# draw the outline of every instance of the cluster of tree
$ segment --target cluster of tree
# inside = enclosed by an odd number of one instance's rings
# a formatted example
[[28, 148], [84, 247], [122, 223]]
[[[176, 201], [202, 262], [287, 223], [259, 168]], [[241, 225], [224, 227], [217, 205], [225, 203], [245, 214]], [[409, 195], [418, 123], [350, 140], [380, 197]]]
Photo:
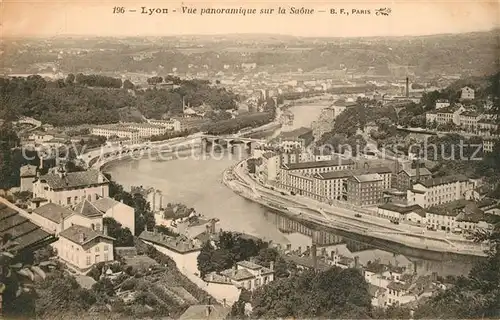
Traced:
[[344, 134], [337, 134], [332, 131], [326, 133], [318, 140], [317, 145], [322, 148], [322, 152], [326, 153], [330, 152], [341, 153], [346, 153], [351, 154], [355, 156], [365, 152], [365, 150], [367, 143], [363, 136], [357, 135], [348, 136]]
[[[165, 114], [172, 115], [182, 114], [182, 98], [193, 107], [206, 103], [214, 108], [223, 110], [236, 109], [237, 96], [233, 93], [224, 89], [210, 86], [207, 81], [195, 80], [182, 80], [180, 86], [174, 90], [156, 89], [149, 89], [145, 91], [137, 91], [135, 95], [131, 95], [125, 90], [113, 90], [121, 86], [121, 80], [97, 75], [88, 75], [78, 74], [74, 80], [70, 76], [65, 80], [48, 81], [37, 75], [30, 76], [25, 78], [0, 78], [0, 118], [7, 120], [14, 120], [21, 116], [27, 116], [57, 126], [68, 126], [84, 124], [98, 124], [115, 123], [120, 121], [120, 111], [132, 109], [141, 111], [148, 118], [162, 118]], [[126, 89], [132, 89], [133, 85], [131, 82]], [[90, 86], [99, 86], [103, 88], [97, 89]]]
[[260, 250], [267, 247], [267, 243], [260, 240], [251, 239], [235, 233], [227, 232], [222, 232], [219, 236], [219, 238], [214, 247], [212, 243], [207, 242], [203, 245], [200, 253], [197, 259], [198, 268], [202, 277], [213, 271], [219, 272], [232, 267], [237, 262], [246, 260], [257, 255]]
[[118, 222], [114, 218], [105, 217], [103, 220], [103, 225], [107, 227], [108, 235], [116, 239], [114, 242], [114, 246], [119, 247], [130, 247], [134, 245], [134, 237], [131, 230], [128, 228], [124, 227]]
[[76, 78], [73, 74], [69, 74], [66, 78], [65, 82], [70, 85], [75, 82], [81, 85], [86, 86], [92, 87], [113, 88], [118, 89], [122, 87], [122, 80], [118, 78], [115, 78], [107, 76], [93, 74], [87, 75], [81, 73], [77, 73]]
[[133, 194], [124, 190], [123, 186], [119, 185], [111, 179], [111, 175], [105, 174], [108, 180], [110, 180], [109, 192], [109, 196], [114, 199], [118, 201], [123, 201], [123, 203], [134, 208], [135, 212], [135, 227], [134, 234], [139, 234], [144, 231], [147, 225], [148, 230], [153, 230], [155, 223], [154, 214], [151, 210], [149, 204], [142, 194], [138, 193]]
[[341, 319], [355, 319], [368, 318], [371, 313], [371, 299], [368, 289], [368, 285], [358, 269], [342, 269], [334, 267], [323, 272], [305, 271], [286, 278], [276, 280], [265, 286], [259, 288], [253, 293], [252, 302], [253, 311], [252, 318], [318, 318]]
[[274, 114], [269, 112], [262, 113], [243, 115], [232, 119], [220, 121], [213, 123], [208, 124], [202, 127], [202, 131], [206, 132], [208, 134], [217, 135], [232, 134], [236, 133], [242, 129], [250, 127], [258, 127], [274, 121]]

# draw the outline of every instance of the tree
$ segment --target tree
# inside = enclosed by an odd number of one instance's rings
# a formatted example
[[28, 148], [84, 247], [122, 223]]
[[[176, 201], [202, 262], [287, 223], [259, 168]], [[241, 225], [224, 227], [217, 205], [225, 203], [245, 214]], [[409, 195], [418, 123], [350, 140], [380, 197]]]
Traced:
[[107, 227], [108, 235], [116, 239], [113, 246], [120, 247], [128, 247], [134, 245], [134, 238], [132, 232], [127, 228], [123, 228], [121, 224], [114, 219], [107, 217], [103, 217], [103, 225]]
[[371, 300], [368, 290], [368, 286], [361, 273], [356, 269], [343, 269], [335, 267], [323, 272], [306, 271], [299, 274], [293, 275], [288, 278], [275, 280], [267, 285], [259, 288], [255, 291], [252, 299], [253, 311], [252, 317], [263, 318], [281, 318], [285, 317], [306, 318], [367, 318], [371, 309]]
[[71, 74], [68, 74], [65, 80], [65, 83], [68, 85], [73, 85], [75, 80], [75, 75], [70, 73]]

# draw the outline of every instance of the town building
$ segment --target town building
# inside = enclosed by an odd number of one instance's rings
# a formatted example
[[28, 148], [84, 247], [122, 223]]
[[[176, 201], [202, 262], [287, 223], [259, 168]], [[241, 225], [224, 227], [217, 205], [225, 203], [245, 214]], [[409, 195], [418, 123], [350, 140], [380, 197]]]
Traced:
[[384, 184], [384, 180], [380, 174], [376, 173], [368, 173], [364, 174], [357, 174], [352, 176], [347, 179], [347, 201], [352, 204], [360, 206], [373, 205], [380, 203], [383, 199]]
[[354, 160], [338, 158], [337, 159], [328, 161], [320, 161], [296, 163], [283, 164], [280, 171], [278, 184], [284, 189], [291, 191], [303, 193], [300, 191], [303, 190], [307, 193], [311, 193], [318, 194], [319, 190], [318, 191], [319, 186], [316, 186], [314, 182], [313, 175], [317, 173], [322, 173], [352, 169], [354, 168]]
[[221, 272], [220, 271], [220, 275], [224, 276], [231, 280], [233, 284], [240, 288], [244, 288], [250, 291], [254, 291], [256, 289], [273, 281], [274, 281], [274, 264], [272, 261], [270, 268], [267, 268], [252, 262], [248, 261], [241, 261], [236, 263], [236, 264], [232, 269], [228, 269]]
[[113, 137], [125, 138], [132, 143], [139, 143], [140, 137], [139, 130], [117, 125], [104, 125], [100, 126], [94, 126], [90, 128], [90, 132], [92, 135], [101, 136], [108, 138]]
[[33, 182], [35, 181], [37, 172], [37, 167], [32, 165], [25, 165], [20, 168], [20, 191], [22, 192], [26, 191], [31, 192], [33, 191]]
[[426, 225], [426, 213], [424, 209], [418, 205], [411, 205], [409, 206], [399, 205], [392, 203], [386, 203], [377, 207], [377, 216], [393, 221], [403, 221], [412, 222], [419, 225]]
[[102, 233], [87, 227], [74, 224], [59, 233], [59, 239], [56, 246], [58, 257], [66, 263], [74, 268], [78, 271], [84, 272], [89, 270], [93, 265], [102, 262], [114, 261], [113, 250], [113, 242], [115, 239], [107, 235], [107, 231], [105, 227]]
[[133, 130], [137, 130], [139, 134], [139, 138], [146, 139], [150, 138], [153, 136], [163, 135], [163, 134], [172, 129], [168, 129], [166, 126], [162, 125], [157, 125], [146, 123], [127, 123], [126, 126], [131, 129]]
[[102, 214], [102, 218], [112, 218], [122, 225], [123, 228], [128, 228], [135, 235], [135, 209], [121, 202], [108, 197], [104, 197], [92, 202], [92, 205], [99, 210]]
[[262, 177], [264, 181], [269, 183], [276, 182], [278, 178], [280, 158], [279, 154], [272, 152], [265, 152], [262, 156], [262, 164], [258, 165], [257, 170], [258, 174]]
[[480, 114], [475, 111], [465, 111], [459, 114], [459, 119], [458, 123], [464, 130], [474, 132], [475, 132], [478, 128], [479, 121], [483, 118]]
[[76, 172], [65, 172], [63, 168], [54, 168], [55, 170], [44, 175], [37, 177], [33, 185], [33, 197], [32, 202], [36, 208], [41, 203], [54, 203], [66, 206], [74, 205], [86, 200], [93, 201], [103, 197], [109, 197], [109, 182], [105, 176], [100, 171], [91, 169], [91, 170]]
[[433, 229], [451, 232], [457, 232], [461, 233], [466, 232], [472, 232], [479, 228], [487, 229], [489, 226], [489, 215], [479, 209], [476, 203], [462, 199], [428, 208], [426, 216], [427, 220], [427, 225]]
[[461, 94], [460, 99], [463, 100], [474, 100], [475, 96], [475, 90], [467, 86], [461, 89]]
[[288, 152], [296, 149], [303, 150], [314, 140], [313, 132], [311, 128], [302, 127], [288, 132], [283, 132], [277, 137], [278, 143], [278, 147], [279, 147], [286, 152]]
[[397, 189], [404, 190], [411, 189], [414, 184], [418, 181], [424, 182], [432, 178], [432, 174], [425, 166], [420, 168], [416, 168], [410, 169], [410, 168], [399, 171], [397, 175]]
[[164, 120], [148, 119], [148, 123], [154, 125], [165, 127], [167, 130], [180, 131], [181, 131], [181, 123], [179, 120], [175, 119]]
[[407, 200], [409, 205], [417, 204], [424, 208], [426, 208], [457, 200], [471, 198], [474, 187], [473, 183], [470, 183], [468, 178], [462, 175], [451, 175], [453, 176], [448, 176], [430, 179], [426, 181], [417, 181], [407, 192]]
[[438, 110], [444, 108], [446, 108], [450, 106], [450, 104], [449, 100], [445, 99], [438, 99], [435, 104], [435, 109]]
[[183, 235], [175, 237], [165, 235], [160, 233], [156, 229], [153, 231], [144, 230], [139, 236], [140, 239], [156, 248], [157, 250], [173, 259], [179, 270], [186, 270], [193, 274], [198, 273], [197, 258], [201, 250], [201, 245], [194, 240], [190, 239]]

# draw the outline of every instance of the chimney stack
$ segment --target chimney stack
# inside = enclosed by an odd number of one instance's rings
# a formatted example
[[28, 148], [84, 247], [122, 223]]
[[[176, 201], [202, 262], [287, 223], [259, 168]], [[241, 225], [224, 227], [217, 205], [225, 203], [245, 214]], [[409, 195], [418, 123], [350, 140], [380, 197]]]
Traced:
[[406, 93], [406, 98], [409, 98], [409, 79], [410, 78], [406, 77], [406, 90], [405, 95]]
[[80, 239], [79, 239], [81, 243], [85, 242], [86, 238], [84, 233], [80, 233]]
[[357, 268], [359, 267], [359, 258], [360, 257], [356, 256], [354, 258], [354, 267]]
[[236, 263], [233, 267], [233, 271], [232, 269], [233, 272], [233, 276], [235, 276], [237, 272], [237, 266]]
[[103, 234], [106, 236], [108, 236], [108, 227], [109, 226], [105, 225], [103, 227]]
[[417, 265], [416, 260], [414, 263], [413, 261], [414, 274], [417, 274]]
[[438, 281], [437, 280], [437, 272], [432, 272], [431, 276], [431, 280], [434, 282]]
[[271, 261], [270, 264], [270, 270], [273, 271], [274, 271], [274, 261]]
[[420, 178], [420, 163], [418, 157], [415, 161], [416, 167], [416, 182], [419, 182]]
[[316, 245], [317, 244], [313, 243], [310, 249], [310, 252], [312, 260], [314, 270], [317, 270], [317, 250]]

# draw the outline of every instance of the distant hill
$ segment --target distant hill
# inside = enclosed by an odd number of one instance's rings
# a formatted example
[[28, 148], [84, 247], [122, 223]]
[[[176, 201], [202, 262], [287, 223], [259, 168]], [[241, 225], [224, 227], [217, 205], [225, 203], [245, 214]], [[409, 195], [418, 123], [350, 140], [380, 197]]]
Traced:
[[327, 38], [310, 38], [281, 35], [260, 35], [262, 34], [164, 37], [81, 38], [75, 37], [21, 40], [13, 41], [7, 38], [0, 46], [4, 63], [4, 69], [0, 71], [13, 73], [34, 72], [42, 72], [43, 68], [52, 68], [51, 64], [56, 64], [59, 71], [77, 73], [87, 69], [88, 73], [119, 72], [154, 72], [161, 73], [176, 67], [178, 72], [206, 71], [205, 64], [212, 71], [234, 71], [243, 63], [256, 62], [259, 69], [274, 72], [284, 72], [300, 69], [307, 71], [323, 68], [330, 70], [337, 70], [341, 67], [362, 75], [369, 67], [376, 70], [375, 75], [384, 75], [398, 77], [409, 72], [419, 76], [427, 77], [442, 74], [458, 74], [464, 76], [476, 76], [500, 70], [498, 59], [500, 55], [499, 44], [500, 30], [495, 31], [408, 37]]

